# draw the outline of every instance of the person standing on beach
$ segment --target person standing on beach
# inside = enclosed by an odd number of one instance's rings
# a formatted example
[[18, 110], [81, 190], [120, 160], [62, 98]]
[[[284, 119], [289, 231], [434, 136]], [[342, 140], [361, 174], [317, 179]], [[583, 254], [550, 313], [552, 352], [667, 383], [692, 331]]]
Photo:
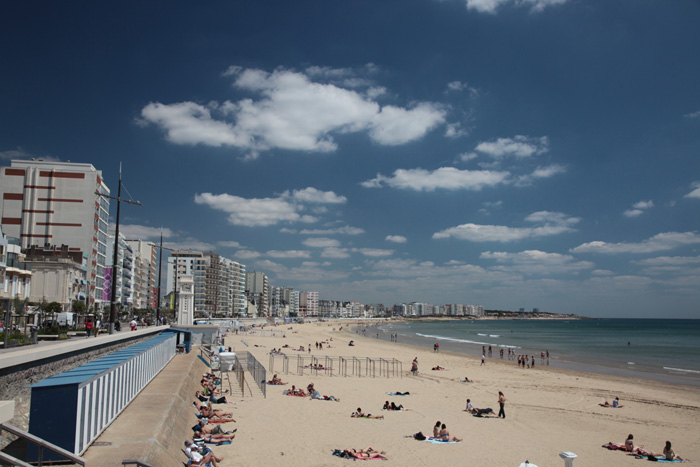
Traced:
[[506, 399], [504, 395], [500, 390], [499, 392], [498, 402], [500, 407], [500, 408], [498, 416], [500, 418], [501, 416], [504, 420], [506, 417], [504, 408], [506, 400]]
[[485, 365], [485, 355], [486, 354], [482, 353], [481, 361], [481, 365], [479, 366]]
[[412, 372], [414, 376], [416, 376], [418, 372], [418, 366], [417, 357], [415, 357], [412, 363], [411, 372]]

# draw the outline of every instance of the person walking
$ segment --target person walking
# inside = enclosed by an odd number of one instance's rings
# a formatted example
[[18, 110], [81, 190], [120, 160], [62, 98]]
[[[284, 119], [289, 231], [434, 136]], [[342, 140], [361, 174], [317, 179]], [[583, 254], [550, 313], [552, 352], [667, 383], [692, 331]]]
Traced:
[[498, 393], [499, 394], [498, 401], [500, 408], [498, 416], [499, 418], [501, 417], [505, 419], [506, 417], [504, 408], [506, 400], [505, 396], [504, 395], [500, 390]]
[[88, 319], [85, 324], [86, 334], [86, 338], [88, 338], [91, 336], [91, 332], [93, 327], [93, 325], [92, 321]]

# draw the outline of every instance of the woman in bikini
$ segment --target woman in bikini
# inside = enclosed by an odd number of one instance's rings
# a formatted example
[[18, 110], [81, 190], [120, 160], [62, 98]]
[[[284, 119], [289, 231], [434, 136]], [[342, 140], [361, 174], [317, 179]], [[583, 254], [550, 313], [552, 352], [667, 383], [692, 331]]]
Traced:
[[446, 426], [444, 423], [441, 425], [441, 429], [439, 433], [439, 436], [442, 442], [459, 442], [463, 440], [454, 436], [450, 435], [448, 429], [447, 431]]
[[368, 448], [358, 450], [352, 449], [347, 449], [343, 451], [341, 455], [347, 455], [353, 458], [360, 459], [387, 459], [383, 454], [375, 450], [371, 447], [366, 447]]

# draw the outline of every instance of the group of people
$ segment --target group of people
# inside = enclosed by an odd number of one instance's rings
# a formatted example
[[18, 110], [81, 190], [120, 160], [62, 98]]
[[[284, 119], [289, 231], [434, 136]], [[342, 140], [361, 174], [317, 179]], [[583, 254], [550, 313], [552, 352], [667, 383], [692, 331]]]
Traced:
[[[491, 408], [475, 408], [471, 403], [471, 401], [468, 397], [466, 400], [466, 411], [473, 415], [477, 417], [483, 417], [488, 415], [492, 415], [495, 411]], [[499, 410], [498, 417], [505, 419], [505, 405], [506, 399], [502, 391], [498, 391], [498, 398]]]
[[624, 406], [620, 405], [619, 397], [615, 397], [612, 403], [609, 403], [607, 400], [603, 403], [598, 404], [603, 407], [618, 408], [622, 407]]
[[680, 456], [676, 455], [672, 448], [672, 444], [670, 441], [666, 441], [664, 448], [660, 453], [645, 449], [644, 446], [639, 446], [635, 444], [633, 434], [628, 434], [628, 436], [624, 443], [616, 443], [610, 442], [604, 445], [605, 448], [613, 450], [621, 450], [640, 458], [648, 458], [652, 460], [679, 461], [684, 461]]
[[193, 427], [193, 439], [185, 441], [185, 453], [189, 459], [187, 465], [191, 467], [204, 467], [208, 465], [218, 467], [218, 463], [222, 461], [223, 457], [218, 456], [205, 444], [217, 444], [230, 443], [235, 437], [235, 430], [229, 431], [222, 429], [222, 424], [236, 421], [233, 417], [233, 413], [214, 408], [212, 404], [224, 404], [228, 402], [225, 396], [221, 395], [220, 380], [214, 373], [204, 373], [200, 382], [203, 389], [195, 392], [195, 400], [193, 404], [197, 410], [196, 416], [198, 420], [197, 424]]
[[432, 439], [435, 440], [445, 442], [460, 442], [463, 440], [457, 437], [450, 434], [448, 429], [446, 428], [446, 424], [439, 421], [438, 420], [433, 428], [433, 435]]

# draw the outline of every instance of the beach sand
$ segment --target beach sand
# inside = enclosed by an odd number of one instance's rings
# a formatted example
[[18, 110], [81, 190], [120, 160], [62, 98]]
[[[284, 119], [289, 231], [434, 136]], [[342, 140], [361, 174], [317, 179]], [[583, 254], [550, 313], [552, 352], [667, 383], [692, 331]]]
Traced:
[[[565, 465], [558, 453], [568, 451], [578, 454], [573, 466], [612, 466], [639, 465], [647, 462], [600, 446], [610, 441], [623, 443], [628, 433], [632, 433], [637, 443], [660, 453], [666, 440], [670, 440], [676, 453], [694, 464], [700, 462], [700, 393], [697, 388], [673, 385], [644, 380], [570, 371], [537, 365], [534, 369], [521, 369], [512, 361], [488, 358], [485, 366], [480, 366], [480, 357], [449, 352], [449, 344], [442, 342], [440, 351], [356, 335], [347, 323], [326, 322], [268, 328], [286, 332], [286, 338], [243, 334], [226, 336], [226, 345], [237, 351], [250, 351], [267, 369], [269, 378], [270, 349], [287, 344], [295, 348], [311, 344], [313, 356], [347, 356], [397, 359], [402, 362], [402, 375], [395, 377], [352, 377], [296, 375], [296, 365], [290, 363], [290, 375], [282, 372], [281, 360], [276, 360], [274, 372], [289, 384], [285, 386], [267, 386], [267, 399], [260, 396], [234, 399], [235, 404], [219, 407], [232, 408], [237, 422], [226, 424], [227, 429], [239, 428], [232, 445], [214, 446], [215, 453], [226, 457], [221, 466], [325, 466], [346, 465], [353, 461], [332, 456], [333, 449], [372, 447], [385, 452], [391, 464], [411, 466], [453, 465], [494, 466], [517, 466], [527, 460], [540, 467]], [[464, 439], [462, 443], [438, 445], [405, 437], [421, 431], [428, 437], [437, 420], [446, 424], [451, 434]], [[464, 411], [467, 397], [478, 408], [492, 407], [498, 413], [498, 390], [506, 395], [506, 418], [476, 418]], [[311, 400], [283, 395], [283, 390], [295, 385], [304, 389], [311, 381], [321, 394], [339, 397], [341, 402]], [[384, 420], [358, 419], [349, 417], [359, 406], [366, 413], [385, 416]], [[411, 411], [381, 411], [385, 400], [403, 404]], [[603, 408], [597, 404], [620, 396], [623, 409]], [[333, 338], [331, 348], [315, 349], [315, 342]], [[418, 357], [419, 375], [411, 376], [410, 369], [413, 357]], [[410, 396], [392, 397], [386, 392], [409, 391]], [[436, 364], [445, 367], [447, 371], [430, 371]], [[466, 375], [477, 383], [460, 383]], [[301, 353], [285, 349], [287, 355], [295, 356]], [[347, 346], [354, 339], [355, 347]]]

